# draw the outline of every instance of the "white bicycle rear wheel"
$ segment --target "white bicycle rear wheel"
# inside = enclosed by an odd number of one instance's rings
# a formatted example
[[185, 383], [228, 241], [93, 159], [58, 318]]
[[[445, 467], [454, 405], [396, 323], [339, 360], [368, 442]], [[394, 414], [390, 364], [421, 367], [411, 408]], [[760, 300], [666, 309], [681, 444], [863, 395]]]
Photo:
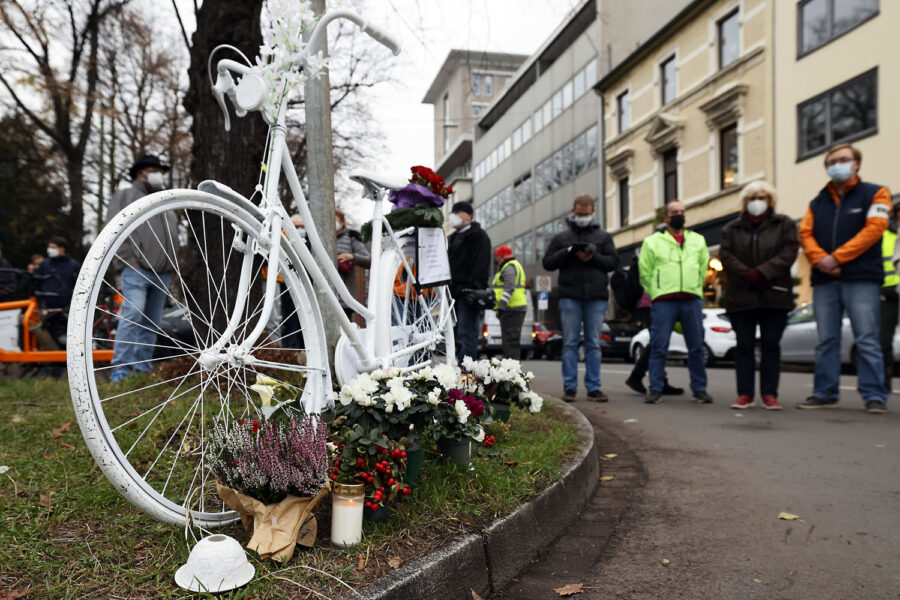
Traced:
[[[262, 309], [263, 259], [254, 254], [250, 292], [236, 329], [220, 353], [201, 355], [218, 340], [234, 309], [238, 273], [244, 256], [260, 247], [262, 212], [246, 200], [227, 199], [200, 191], [174, 190], [152, 194], [127, 207], [101, 232], [87, 256], [77, 282], [70, 310], [68, 336], [68, 370], [74, 407], [87, 447], [111, 484], [134, 505], [159, 521], [181, 526], [187, 518], [207, 529], [232, 522], [238, 517], [219, 500], [205, 456], [208, 434], [216, 420], [258, 419], [259, 396], [249, 388], [261, 373], [296, 387], [305, 406], [331, 394], [326, 349], [320, 312], [309, 280], [287, 238], [283, 236], [276, 307], [287, 306], [283, 314], [270, 320], [261, 337], [251, 342], [249, 360], [233, 352], [254, 328]], [[117, 317], [119, 333], [129, 326], [134, 334], [116, 341], [117, 348], [146, 353], [115, 365], [94, 363], [92, 323], [109, 310], [99, 299], [116, 288], [114, 273], [122, 269], [124, 255], [146, 259], [148, 231], [165, 258], [158, 272], [172, 272], [170, 284], [161, 286], [155, 269], [140, 270], [151, 292], [163, 294], [167, 305], [159, 322], [151, 322], [127, 294]], [[119, 383], [109, 382], [112, 369], [145, 369]]]
[[378, 312], [390, 311], [390, 332], [381, 332], [378, 336], [381, 346], [379, 353], [396, 352], [404, 348], [422, 346], [413, 352], [394, 358], [394, 366], [404, 368], [415, 368], [438, 363], [456, 364], [455, 352], [453, 303], [447, 286], [429, 287], [417, 292], [414, 283], [403, 266], [403, 261], [407, 260], [415, 273], [415, 239], [411, 236], [401, 239], [404, 245], [400, 252], [393, 248], [386, 249], [382, 254], [378, 277], [381, 284], [381, 295], [377, 300]]

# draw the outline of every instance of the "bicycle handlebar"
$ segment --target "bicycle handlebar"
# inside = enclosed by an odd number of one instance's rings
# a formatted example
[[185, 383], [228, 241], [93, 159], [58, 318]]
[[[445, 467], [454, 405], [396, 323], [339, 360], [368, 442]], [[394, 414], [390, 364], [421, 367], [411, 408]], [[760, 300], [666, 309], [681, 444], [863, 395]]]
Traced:
[[395, 55], [400, 54], [400, 47], [398, 42], [386, 32], [374, 25], [370, 24], [353, 10], [335, 10], [326, 12], [317, 24], [310, 37], [307, 47], [307, 57], [315, 54], [330, 22], [336, 19], [343, 18], [351, 21], [358, 25], [362, 31], [387, 48]]

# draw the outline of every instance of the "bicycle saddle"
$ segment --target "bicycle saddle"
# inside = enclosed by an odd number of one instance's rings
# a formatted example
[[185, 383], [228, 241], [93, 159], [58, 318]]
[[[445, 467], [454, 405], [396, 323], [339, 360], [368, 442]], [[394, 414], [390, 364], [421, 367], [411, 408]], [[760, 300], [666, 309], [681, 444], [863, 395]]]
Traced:
[[373, 185], [379, 188], [393, 190], [401, 189], [407, 185], [408, 181], [393, 175], [383, 175], [361, 170], [354, 170], [349, 174], [349, 179], [358, 183], [368, 190], [369, 187]]

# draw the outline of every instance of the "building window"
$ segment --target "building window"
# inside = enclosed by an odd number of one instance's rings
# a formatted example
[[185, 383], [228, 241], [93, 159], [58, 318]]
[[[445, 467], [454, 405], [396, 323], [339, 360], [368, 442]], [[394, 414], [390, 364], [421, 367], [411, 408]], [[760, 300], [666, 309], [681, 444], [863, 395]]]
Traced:
[[833, 39], [875, 16], [879, 10], [879, 0], [807, 0], [798, 4], [798, 49], [798, 55], [802, 56], [824, 45]]
[[444, 95], [443, 104], [443, 151], [446, 152], [450, 149], [450, 137], [449, 139], [450, 131], [449, 125], [450, 115], [450, 110], [449, 95], [448, 93]]
[[553, 117], [551, 110], [551, 100], [547, 100], [547, 102], [543, 105], [542, 110], [543, 120], [544, 126], [549, 125]]
[[593, 86], [597, 81], [597, 59], [593, 59], [586, 65], [584, 69], [585, 77], [585, 85], [587, 89]]
[[720, 154], [721, 176], [721, 188], [724, 189], [736, 185], [738, 172], [738, 139], [737, 124], [733, 124], [720, 130]]
[[564, 158], [563, 181], [564, 183], [574, 178], [574, 141], [566, 145], [563, 150], [564, 154]]
[[618, 119], [618, 131], [620, 134], [627, 130], [630, 125], [630, 107], [629, 92], [625, 91], [618, 96], [616, 100]]
[[530, 119], [526, 119], [526, 120], [521, 127], [522, 131], [522, 144], [526, 143], [530, 140], [531, 134], [531, 123]]
[[493, 83], [491, 75], [484, 75], [484, 92], [485, 96], [491, 96], [493, 93]]
[[736, 10], [718, 22], [719, 53], [719, 67], [724, 68], [731, 64], [739, 58], [740, 52], [740, 27], [739, 12]]
[[669, 203], [678, 199], [678, 177], [677, 148], [673, 148], [664, 152], [662, 159], [663, 161], [663, 180], [664, 206]]
[[473, 95], [477, 97], [481, 95], [481, 76], [475, 73], [472, 77], [472, 89]]
[[534, 171], [535, 185], [534, 194], [535, 198], [541, 198], [544, 194], [544, 180], [543, 167], [542, 163], [535, 164]]
[[481, 111], [481, 107], [479, 106], [473, 106], [473, 116], [477, 117], [480, 116]]
[[597, 126], [592, 126], [586, 133], [587, 161], [587, 168], [591, 168], [597, 165], [599, 157], [598, 150]]
[[629, 179], [626, 177], [619, 180], [619, 225], [622, 227], [629, 225], [630, 212]]
[[872, 135], [877, 132], [877, 67], [803, 103], [798, 106], [798, 159], [803, 159], [821, 152], [836, 143], [852, 141]]
[[513, 133], [512, 138], [512, 148], [513, 152], [517, 151], [521, 145], [522, 142], [521, 137], [521, 128], [517, 128]]
[[662, 96], [662, 104], [665, 105], [675, 99], [676, 93], [676, 69], [675, 56], [672, 56], [660, 65]]
[[573, 79], [574, 91], [574, 96], [576, 100], [584, 93], [585, 89], [585, 77], [584, 70], [581, 70], [577, 73], [576, 73]]
[[586, 135], [582, 133], [575, 141], [575, 172], [576, 176], [580, 175], [585, 170], [587, 162], [586, 149]]
[[554, 188], [562, 185], [567, 182], [564, 177], [564, 166], [563, 151], [559, 150], [553, 155], [553, 163], [554, 167], [553, 172], [553, 184]]
[[529, 173], [515, 183], [514, 190], [516, 211], [532, 203], [531, 181], [531, 177]]
[[542, 111], [543, 110], [539, 109], [534, 112], [533, 116], [534, 126], [534, 132], [536, 133], [540, 131], [543, 127], [543, 122]]
[[558, 90], [552, 97], [552, 118], [556, 118], [563, 110], [563, 95], [562, 90]]
[[544, 192], [547, 193], [551, 192], [555, 188], [554, 179], [553, 157], [549, 156], [543, 163], [544, 183]]
[[562, 87], [563, 103], [563, 110], [564, 110], [571, 106], [573, 99], [573, 83], [571, 79]]

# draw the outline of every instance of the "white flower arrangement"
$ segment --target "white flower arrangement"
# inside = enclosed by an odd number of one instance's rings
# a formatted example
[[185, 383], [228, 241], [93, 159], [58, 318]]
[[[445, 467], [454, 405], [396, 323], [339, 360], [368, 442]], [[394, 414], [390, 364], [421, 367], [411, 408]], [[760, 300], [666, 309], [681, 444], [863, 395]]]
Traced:
[[508, 358], [499, 358], [475, 360], [467, 356], [462, 360], [462, 365], [465, 370], [475, 381], [470, 383], [470, 387], [475, 387], [479, 393], [485, 395], [492, 401], [519, 405], [533, 413], [539, 412], [542, 406], [543, 400], [540, 396], [530, 390], [530, 383], [535, 377], [531, 371], [523, 372], [520, 361]]

